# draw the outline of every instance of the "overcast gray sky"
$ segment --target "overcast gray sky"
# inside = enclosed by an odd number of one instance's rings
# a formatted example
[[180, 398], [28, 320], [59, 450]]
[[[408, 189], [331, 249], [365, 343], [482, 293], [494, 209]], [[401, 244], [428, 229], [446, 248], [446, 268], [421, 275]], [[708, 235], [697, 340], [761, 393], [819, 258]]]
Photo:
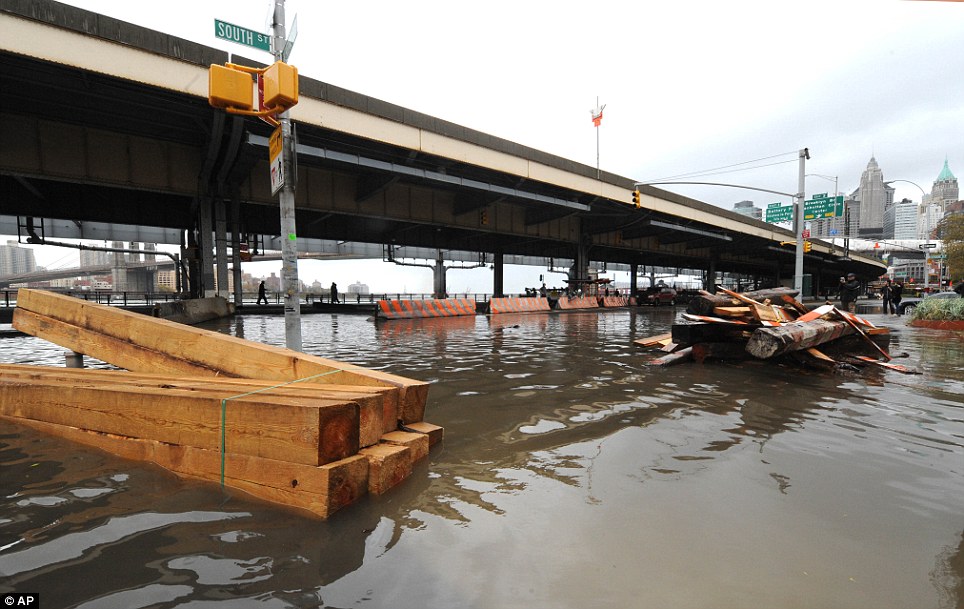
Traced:
[[[287, 22], [298, 16], [298, 36], [290, 61], [302, 74], [595, 167], [597, 134], [589, 113], [598, 99], [607, 106], [598, 135], [602, 169], [644, 182], [764, 159], [767, 168], [690, 178], [699, 181], [737, 183], [786, 192], [797, 191], [796, 152], [806, 146], [812, 154], [806, 172], [838, 177], [841, 192], [852, 191], [873, 154], [886, 178], [914, 181], [929, 192], [947, 157], [952, 171], [961, 178], [964, 167], [964, 2], [867, 0], [595, 2], [494, 0], [485, 2], [287, 0]], [[214, 18], [265, 31], [268, 0], [168, 0], [162, 3], [121, 0], [67, 0], [71, 4], [256, 59], [260, 52], [214, 38]], [[782, 197], [723, 187], [662, 186], [724, 208], [746, 198], [763, 208]], [[807, 194], [833, 191], [833, 182], [813, 177], [807, 179]], [[920, 190], [909, 184], [896, 182], [897, 196], [920, 200]]]

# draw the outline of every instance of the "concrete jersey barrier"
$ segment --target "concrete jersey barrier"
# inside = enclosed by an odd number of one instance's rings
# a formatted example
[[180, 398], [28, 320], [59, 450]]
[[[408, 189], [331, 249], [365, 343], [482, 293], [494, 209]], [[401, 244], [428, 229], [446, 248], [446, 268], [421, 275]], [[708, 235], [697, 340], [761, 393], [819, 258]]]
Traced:
[[546, 298], [540, 297], [501, 297], [490, 299], [487, 310], [491, 314], [528, 312], [549, 311], [550, 307]]
[[561, 296], [556, 303], [556, 308], [562, 310], [597, 308], [600, 306], [596, 298], [587, 296], [577, 297]]
[[466, 298], [460, 299], [408, 300], [379, 300], [377, 304], [377, 314], [379, 318], [388, 319], [400, 319], [446, 317], [476, 315], [476, 304], [474, 300]]

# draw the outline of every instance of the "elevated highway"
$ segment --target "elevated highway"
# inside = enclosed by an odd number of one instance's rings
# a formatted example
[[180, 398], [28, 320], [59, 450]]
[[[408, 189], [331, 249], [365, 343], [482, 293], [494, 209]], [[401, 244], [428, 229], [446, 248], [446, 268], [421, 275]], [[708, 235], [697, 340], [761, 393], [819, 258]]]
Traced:
[[[265, 143], [271, 128], [257, 119], [230, 116], [207, 106], [207, 66], [229, 61], [225, 52], [47, 0], [0, 0], [0, 188], [1, 214], [78, 223], [116, 223], [178, 231], [190, 265], [192, 291], [203, 294], [213, 288], [215, 261], [219, 276], [238, 255], [238, 241], [252, 234], [280, 234], [277, 202], [271, 195]], [[501, 293], [501, 270], [507, 255], [573, 260], [572, 278], [585, 278], [590, 262], [702, 269], [711, 278], [722, 272], [739, 273], [764, 285], [793, 279], [793, 252], [778, 243], [794, 239], [789, 231], [653, 187], [643, 187], [640, 208], [631, 205], [634, 180], [580, 164], [303, 76], [300, 103], [291, 110], [299, 141], [296, 204], [298, 238], [476, 252], [491, 258], [496, 270], [493, 293]], [[841, 249], [818, 240], [804, 261], [804, 272], [813, 276], [814, 290], [849, 269], [868, 276], [882, 273], [883, 264], [868, 256], [843, 257]], [[234, 63], [261, 65], [234, 55]]]

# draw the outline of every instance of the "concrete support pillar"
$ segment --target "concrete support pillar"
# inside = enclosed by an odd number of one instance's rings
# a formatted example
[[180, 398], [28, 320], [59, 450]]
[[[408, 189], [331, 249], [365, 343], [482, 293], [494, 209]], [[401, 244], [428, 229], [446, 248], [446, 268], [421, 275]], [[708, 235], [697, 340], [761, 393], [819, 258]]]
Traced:
[[433, 267], [433, 289], [435, 298], [440, 299], [447, 297], [446, 274], [446, 269], [441, 249], [437, 251], [435, 263]]
[[199, 295], [203, 297], [215, 297], [215, 288], [213, 249], [213, 206], [211, 197], [201, 197], [198, 213], [198, 253], [200, 277]]
[[638, 264], [634, 263], [630, 263], [630, 296], [636, 297], [637, 292], [637, 282]]
[[215, 247], [216, 255], [215, 259], [216, 267], [216, 280], [215, 291], [216, 295], [228, 294], [228, 274], [227, 241], [227, 221], [226, 206], [225, 202], [221, 197], [213, 201], [215, 240]]
[[232, 195], [229, 224], [232, 248], [233, 294], [234, 303], [238, 306], [243, 305], [243, 297], [242, 272], [240, 254], [240, 245], [242, 241], [247, 236], [240, 233], [240, 200], [235, 189]]
[[493, 257], [493, 297], [504, 297], [504, 269], [503, 254], [500, 252], [496, 252]]
[[585, 282], [589, 277], [589, 251], [591, 247], [591, 236], [585, 235], [577, 247], [573, 265], [570, 270], [570, 280], [576, 280], [576, 285], [584, 288]]
[[704, 280], [704, 290], [708, 291], [711, 293], [715, 293], [716, 287], [717, 265], [717, 258], [716, 254], [712, 254], [709, 259]]

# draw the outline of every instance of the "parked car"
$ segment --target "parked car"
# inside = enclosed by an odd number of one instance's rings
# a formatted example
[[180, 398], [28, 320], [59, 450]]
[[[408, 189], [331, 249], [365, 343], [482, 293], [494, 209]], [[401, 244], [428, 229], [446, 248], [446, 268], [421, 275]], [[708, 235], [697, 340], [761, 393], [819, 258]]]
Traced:
[[664, 304], [675, 305], [677, 293], [675, 289], [664, 285], [662, 286], [659, 285], [648, 288], [641, 296], [641, 303], [656, 306]]
[[902, 314], [912, 312], [921, 301], [925, 299], [952, 299], [961, 298], [961, 296], [955, 292], [951, 291], [945, 291], [926, 295], [921, 298], [917, 298], [915, 297], [902, 299], [898, 307], [898, 314]]

